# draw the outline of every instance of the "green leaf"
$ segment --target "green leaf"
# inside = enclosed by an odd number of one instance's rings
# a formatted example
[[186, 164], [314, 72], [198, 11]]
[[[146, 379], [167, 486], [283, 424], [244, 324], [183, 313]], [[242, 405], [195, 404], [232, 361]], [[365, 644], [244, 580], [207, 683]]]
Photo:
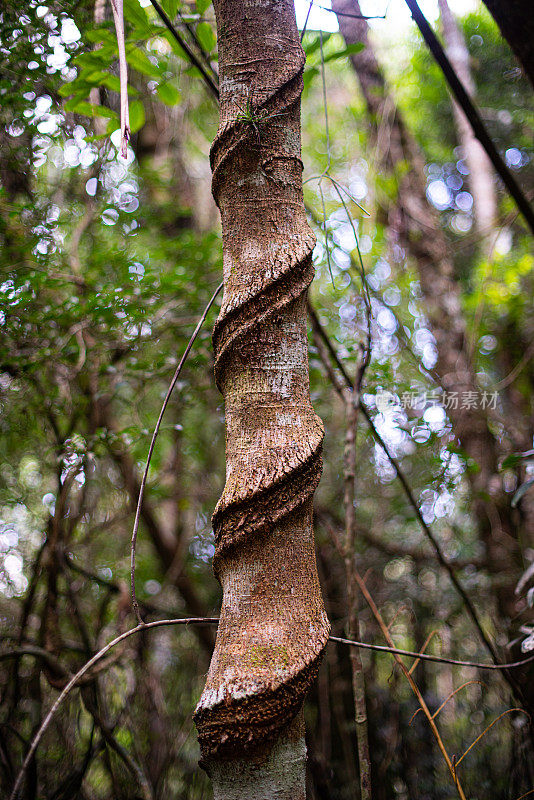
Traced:
[[181, 99], [181, 95], [179, 91], [173, 84], [167, 83], [162, 83], [157, 88], [157, 93], [160, 98], [162, 102], [169, 106], [173, 106], [179, 103]]
[[312, 67], [305, 70], [303, 76], [303, 84], [304, 90], [308, 89], [314, 77], [319, 73], [319, 69], [316, 67]]
[[102, 70], [98, 69], [93, 69], [89, 70], [83, 69], [76, 80], [89, 85], [92, 87], [97, 87], [103, 84], [107, 77], [107, 73]]
[[161, 76], [161, 69], [152, 63], [144, 52], [140, 48], [130, 42], [126, 48], [126, 54], [127, 60], [131, 67], [137, 71], [149, 77], [159, 79]]
[[65, 111], [72, 113], [88, 114], [87, 109], [91, 104], [86, 101], [87, 95], [86, 93], [78, 93], [66, 102], [64, 106]]
[[134, 28], [138, 32], [144, 36], [148, 36], [150, 32], [150, 24], [146, 13], [137, 0], [124, 0], [124, 14], [125, 18]]
[[189, 58], [181, 47], [176, 41], [170, 32], [167, 29], [163, 34], [170, 46], [174, 54], [178, 57], [188, 62]]
[[361, 42], [359, 42], [348, 46], [340, 51], [338, 51], [329, 55], [324, 58], [325, 63], [329, 62], [360, 52], [364, 49], [364, 44]]
[[201, 22], [197, 25], [196, 34], [203, 49], [208, 52], [214, 49], [216, 45], [216, 37], [211, 27], [208, 22]]
[[75, 87], [76, 81], [71, 81], [60, 86], [58, 90], [58, 94], [62, 97], [69, 97], [75, 93]]
[[76, 113], [91, 117], [103, 117], [111, 119], [116, 123], [118, 123], [118, 116], [116, 112], [105, 106], [90, 103], [78, 96], [74, 96], [73, 98], [65, 103], [65, 110], [72, 113]]
[[[74, 95], [84, 98], [88, 97], [91, 89], [92, 88], [104, 87], [109, 90], [119, 93], [120, 89], [120, 82], [117, 76], [101, 71], [91, 71], [83, 70], [75, 80], [64, 84], [59, 88], [58, 92], [61, 97], [70, 97]], [[138, 95], [138, 91], [133, 86], [128, 86], [128, 94], [133, 97]]]
[[86, 40], [92, 43], [97, 43], [104, 42], [108, 44], [113, 45], [116, 40], [111, 30], [107, 28], [99, 28], [95, 29], [86, 31], [84, 35]]
[[120, 122], [118, 122], [114, 120], [110, 120], [107, 127], [106, 132], [101, 138], [106, 138], [110, 136], [115, 130], [120, 129]]
[[141, 128], [142, 128], [145, 122], [145, 113], [143, 105], [141, 101], [137, 100], [129, 105], [130, 130], [132, 134], [136, 132]]
[[117, 50], [115, 45], [106, 45], [103, 47], [89, 52], [81, 53], [72, 59], [72, 63], [77, 66], [96, 70], [108, 69], [110, 60], [116, 55]]
[[199, 14], [202, 15], [204, 14], [211, 4], [211, 0], [196, 0], [196, 7]]
[[180, 4], [180, 0], [162, 0], [162, 6], [164, 10], [172, 21], [176, 16], [178, 8]]
[[[110, 74], [106, 74], [99, 84], [101, 86], [103, 86], [109, 90], [118, 93], [120, 92], [120, 82], [119, 78], [115, 75]], [[128, 95], [134, 97], [139, 94], [138, 90], [134, 87], [128, 84]]]
[[[120, 80], [116, 75], [108, 74], [101, 81], [100, 85], [112, 91], [119, 93], [120, 91]], [[133, 93], [137, 94], [137, 90], [134, 89], [134, 87], [128, 86], [128, 94]]]
[[119, 119], [118, 115], [114, 110], [102, 105], [90, 104], [91, 108], [91, 112], [92, 116], [105, 117], [113, 120], [118, 123]]
[[[320, 45], [321, 41], [320, 36], [316, 36], [313, 40], [309, 41], [306, 38], [303, 46], [306, 56], [308, 56], [312, 54], [316, 51], [320, 49]], [[330, 37], [330, 34], [323, 34], [323, 47]]]

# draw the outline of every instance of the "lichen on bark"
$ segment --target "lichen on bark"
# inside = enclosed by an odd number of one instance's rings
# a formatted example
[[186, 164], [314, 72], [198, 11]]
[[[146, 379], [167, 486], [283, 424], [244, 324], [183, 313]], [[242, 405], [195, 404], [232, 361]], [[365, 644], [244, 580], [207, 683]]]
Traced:
[[[312, 253], [315, 241], [306, 219], [302, 194], [302, 166], [300, 148], [300, 100], [304, 62], [292, 0], [215, 0], [220, 64], [220, 125], [211, 150], [214, 196], [221, 213], [223, 237], [224, 297], [213, 335], [216, 379], [225, 399], [227, 482], [212, 519], [216, 542], [214, 568], [224, 590], [217, 640], [205, 687], [195, 714], [203, 760], [212, 776], [221, 775], [220, 761], [263, 757], [268, 766], [274, 753], [301, 752], [302, 744], [290, 746], [303, 700], [316, 673], [329, 631], [318, 580], [313, 541], [312, 498], [321, 474], [322, 423], [312, 408], [309, 392], [305, 296], [313, 277]], [[243, 107], [250, 111], [257, 124], [244, 120]]]

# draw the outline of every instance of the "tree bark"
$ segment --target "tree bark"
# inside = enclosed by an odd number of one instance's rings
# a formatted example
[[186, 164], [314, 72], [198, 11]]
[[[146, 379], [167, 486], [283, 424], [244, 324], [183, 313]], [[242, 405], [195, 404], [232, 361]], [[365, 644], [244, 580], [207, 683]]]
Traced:
[[216, 379], [225, 399], [227, 432], [225, 488], [213, 515], [216, 549], [213, 568], [224, 590], [217, 640], [205, 687], [195, 713], [203, 764], [213, 780], [214, 798], [239, 798], [303, 800], [305, 793], [305, 749], [300, 708], [316, 672], [329, 632], [318, 580], [313, 543], [312, 498], [320, 477], [323, 425], [312, 409], [309, 393], [305, 296], [313, 277], [312, 254], [315, 240], [306, 222], [302, 193], [302, 164], [300, 156], [300, 100], [304, 62], [292, 0], [215, 0], [219, 49], [221, 102], [219, 130], [212, 147], [213, 193], [222, 217], [225, 294], [213, 335]]
[[503, 36], [507, 41], [514, 52], [526, 75], [534, 87], [534, 49], [533, 45], [534, 37], [534, 17], [530, 0], [507, 0], [503, 2], [499, 0], [484, 0], [485, 4], [499, 27]]
[[[357, 462], [356, 436], [359, 399], [359, 388], [356, 384], [353, 391], [345, 390], [346, 425], [344, 463], [345, 538], [343, 551], [347, 592], [347, 638], [358, 641], [360, 637], [357, 603], [359, 593], [354, 575], [356, 535], [355, 504], [355, 479]], [[372, 800], [372, 784], [365, 686], [365, 675], [360, 653], [357, 648], [351, 648], [350, 657], [358, 755], [360, 786], [360, 800]]]
[[[493, 243], [489, 235], [494, 227], [497, 215], [495, 184], [492, 165], [484, 149], [476, 137], [470, 124], [464, 113], [456, 101], [451, 99], [458, 138], [469, 172], [468, 182], [473, 197], [475, 225], [479, 234], [484, 237], [485, 251], [491, 250]], [[475, 87], [471, 72], [469, 53], [461, 30], [446, 0], [438, 0], [446, 47], [447, 55], [463, 86], [472, 98], [475, 94]]]

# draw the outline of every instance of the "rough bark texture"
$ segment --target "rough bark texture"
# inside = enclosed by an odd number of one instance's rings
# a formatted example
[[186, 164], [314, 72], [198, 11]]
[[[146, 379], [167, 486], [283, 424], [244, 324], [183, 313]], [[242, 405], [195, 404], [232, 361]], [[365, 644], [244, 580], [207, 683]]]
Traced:
[[[493, 245], [492, 237], [488, 236], [495, 224], [497, 213], [495, 185], [492, 165], [481, 144], [476, 137], [470, 124], [464, 113], [456, 101], [452, 100], [455, 121], [458, 137], [469, 172], [469, 186], [473, 196], [475, 224], [479, 233], [485, 237], [486, 251], [490, 251]], [[461, 82], [469, 95], [473, 97], [475, 93], [475, 87], [471, 72], [469, 54], [463, 35], [454, 16], [445, 0], [438, 0], [444, 35], [447, 55]]]
[[534, 15], [531, 0], [484, 0], [485, 4], [497, 23], [503, 36], [508, 42], [531, 82], [534, 87]]
[[300, 156], [300, 101], [304, 61], [291, 0], [216, 0], [220, 74], [220, 124], [211, 152], [214, 197], [221, 211], [225, 289], [220, 315], [213, 332], [216, 379], [225, 399], [227, 434], [227, 471], [225, 488], [213, 516], [216, 545], [214, 568], [224, 590], [217, 640], [206, 684], [195, 714], [203, 760], [213, 781], [215, 797], [255, 797], [304, 798], [304, 749], [301, 726], [294, 722], [316, 672], [329, 632], [318, 580], [313, 543], [312, 498], [320, 477], [323, 425], [312, 408], [309, 395], [305, 299], [313, 277], [312, 254], [315, 241], [306, 221], [302, 195], [302, 164]]
[[[518, 613], [525, 611], [525, 603], [519, 604], [513, 590], [521, 570], [519, 534], [521, 525], [526, 540], [532, 527], [528, 519], [521, 521], [510, 505], [510, 498], [504, 491], [498, 465], [501, 456], [500, 443], [491, 431], [487, 416], [478, 403], [476, 408], [462, 408], [461, 398], [470, 393], [480, 394], [469, 355], [459, 289], [454, 277], [454, 268], [449, 245], [441, 229], [438, 215], [426, 200], [426, 183], [422, 157], [415, 142], [407, 130], [395, 101], [388, 92], [383, 75], [368, 36], [367, 21], [342, 15], [360, 13], [357, 0], [333, 0], [332, 7], [338, 15], [339, 26], [347, 45], [363, 41], [365, 49], [350, 56], [371, 118], [374, 123], [381, 168], [389, 174], [398, 176], [396, 199], [388, 200], [386, 209], [391, 229], [396, 231], [401, 245], [412, 258], [417, 268], [429, 323], [436, 340], [438, 355], [435, 371], [446, 393], [457, 392], [460, 399], [456, 408], [452, 406], [447, 409], [454, 430], [467, 456], [478, 467], [468, 473], [472, 491], [472, 511], [487, 552], [487, 563], [495, 578], [495, 589], [501, 626], [512, 636], [517, 635]], [[528, 676], [517, 676], [522, 683], [522, 694], [527, 707], [534, 708], [534, 696]], [[390, 118], [389, 137], [378, 137], [379, 126], [383, 122], [385, 106]]]

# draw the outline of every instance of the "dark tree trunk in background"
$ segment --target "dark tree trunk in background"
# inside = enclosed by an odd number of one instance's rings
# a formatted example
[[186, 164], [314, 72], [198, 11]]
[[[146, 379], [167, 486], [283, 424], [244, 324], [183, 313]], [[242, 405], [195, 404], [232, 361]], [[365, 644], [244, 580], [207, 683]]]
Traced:
[[310, 404], [306, 323], [306, 294], [313, 277], [312, 254], [315, 240], [306, 222], [302, 193], [302, 164], [300, 154], [300, 99], [305, 58], [299, 40], [292, 0], [216, 0], [220, 77], [220, 125], [211, 152], [214, 197], [221, 211], [225, 291], [220, 314], [213, 333], [217, 382], [225, 398], [227, 433], [225, 487], [212, 519], [217, 544], [213, 566], [223, 588], [223, 601], [216, 645], [206, 684], [195, 715], [203, 762], [213, 782], [215, 798], [305, 800], [305, 746], [300, 709], [316, 671], [329, 631], [318, 580], [313, 543], [312, 498], [321, 474], [322, 424]]
[[531, 0], [484, 0], [485, 4], [497, 23], [503, 36], [507, 41], [514, 52], [526, 75], [534, 87], [534, 10]]
[[[406, 127], [393, 97], [389, 94], [381, 68], [374, 53], [366, 20], [344, 15], [359, 13], [357, 0], [333, 0], [332, 7], [338, 15], [339, 27], [347, 45], [363, 41], [365, 48], [351, 57], [373, 127], [381, 167], [388, 175], [397, 176], [397, 196], [378, 199], [385, 204], [391, 230], [396, 232], [400, 243], [417, 268], [430, 327], [436, 340], [438, 358], [435, 369], [443, 390], [449, 394], [457, 393], [458, 405], [447, 408], [454, 430], [467, 457], [477, 466], [468, 473], [472, 491], [472, 508], [481, 538], [486, 547], [488, 567], [493, 574], [501, 627], [512, 637], [517, 635], [517, 621], [519, 608], [514, 589], [522, 568], [519, 538], [521, 521], [510, 505], [510, 497], [504, 490], [498, 464], [502, 454], [501, 443], [493, 434], [487, 412], [480, 405], [480, 393], [470, 355], [459, 287], [455, 278], [451, 249], [441, 228], [438, 214], [427, 201], [423, 157]], [[521, 692], [528, 708], [534, 708], [534, 694], [530, 688], [532, 682], [525, 675]], [[526, 519], [522, 525], [523, 543], [532, 546], [532, 520]], [[387, 113], [390, 121], [389, 137], [378, 137], [378, 131]], [[467, 396], [478, 397], [476, 407], [463, 409], [461, 400]]]
[[[497, 213], [497, 205], [495, 183], [492, 165], [482, 145], [476, 137], [469, 121], [456, 101], [451, 99], [458, 138], [469, 171], [468, 184], [473, 197], [475, 226], [482, 237], [481, 243], [483, 251], [490, 254], [494, 245], [494, 237], [490, 235], [496, 223]], [[471, 72], [469, 53], [461, 30], [446, 0], [438, 0], [447, 56], [463, 86], [472, 98], [475, 94], [475, 86]]]

